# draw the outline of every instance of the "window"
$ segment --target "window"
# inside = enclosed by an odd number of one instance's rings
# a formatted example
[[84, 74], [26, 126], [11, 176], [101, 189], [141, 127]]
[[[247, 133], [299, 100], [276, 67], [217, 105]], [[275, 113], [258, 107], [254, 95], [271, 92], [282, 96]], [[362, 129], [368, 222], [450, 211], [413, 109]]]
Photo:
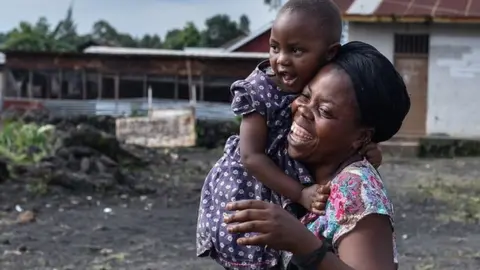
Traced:
[[394, 39], [394, 52], [402, 54], [428, 54], [429, 50], [429, 34], [395, 34]]

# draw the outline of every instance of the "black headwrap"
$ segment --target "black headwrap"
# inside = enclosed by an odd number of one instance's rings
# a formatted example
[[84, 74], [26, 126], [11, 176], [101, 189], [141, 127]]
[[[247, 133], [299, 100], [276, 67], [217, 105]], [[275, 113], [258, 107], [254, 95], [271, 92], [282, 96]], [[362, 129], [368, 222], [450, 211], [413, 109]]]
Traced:
[[410, 108], [410, 99], [403, 79], [390, 61], [375, 48], [368, 44], [362, 42], [354, 41], [343, 45], [340, 50], [333, 63], [346, 72], [351, 79], [355, 93], [360, 112], [361, 123], [374, 129], [374, 134], [371, 140], [376, 143], [388, 140], [398, 132]]

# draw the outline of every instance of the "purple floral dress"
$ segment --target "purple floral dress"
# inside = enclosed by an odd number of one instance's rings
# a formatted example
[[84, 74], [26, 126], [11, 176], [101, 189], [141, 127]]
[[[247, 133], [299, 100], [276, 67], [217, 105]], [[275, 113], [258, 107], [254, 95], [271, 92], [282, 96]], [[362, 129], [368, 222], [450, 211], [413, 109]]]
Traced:
[[[291, 202], [270, 190], [245, 170], [241, 163], [239, 148], [239, 135], [234, 135], [228, 139], [222, 156], [209, 173], [202, 188], [197, 227], [197, 257], [210, 256], [224, 267], [230, 269], [268, 269], [281, 263], [280, 252], [265, 247], [249, 246], [241, 246], [236, 244], [236, 240], [243, 235], [228, 233], [223, 218], [227, 202], [248, 199], [263, 200], [287, 207]], [[268, 61], [264, 61], [246, 79], [235, 82], [231, 88], [233, 96], [232, 109], [236, 115], [244, 115], [254, 112], [264, 115], [268, 128], [268, 133], [266, 153], [279, 167], [284, 169], [285, 173], [303, 184], [312, 184], [312, 179], [305, 167], [288, 156], [286, 148], [286, 139], [292, 123], [290, 105], [296, 96], [282, 91], [278, 88], [270, 77]]]

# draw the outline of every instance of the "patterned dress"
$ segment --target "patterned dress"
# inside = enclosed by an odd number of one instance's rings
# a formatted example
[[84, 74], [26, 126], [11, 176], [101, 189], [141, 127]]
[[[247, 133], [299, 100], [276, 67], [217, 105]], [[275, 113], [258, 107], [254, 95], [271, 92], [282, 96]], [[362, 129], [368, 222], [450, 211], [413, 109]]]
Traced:
[[[224, 267], [230, 269], [268, 269], [279, 264], [281, 259], [279, 252], [268, 248], [252, 246], [239, 246], [235, 241], [243, 235], [228, 233], [223, 218], [227, 202], [248, 199], [254, 199], [267, 201], [286, 207], [291, 202], [270, 190], [248, 173], [242, 165], [239, 149], [239, 136], [235, 135], [228, 139], [222, 156], [209, 173], [202, 188], [197, 227], [197, 257], [210, 256]], [[305, 167], [288, 156], [286, 148], [286, 139], [292, 123], [290, 105], [296, 96], [282, 91], [275, 84], [268, 73], [268, 62], [264, 61], [244, 80], [235, 82], [231, 88], [233, 96], [232, 108], [235, 115], [245, 115], [255, 111], [265, 117], [268, 130], [267, 146], [264, 152], [287, 174], [303, 184], [312, 184], [312, 179]]]
[[[307, 228], [319, 238], [330, 243], [335, 253], [338, 246], [338, 240], [343, 236], [353, 230], [358, 222], [363, 218], [371, 214], [379, 214], [388, 216], [394, 229], [394, 211], [378, 171], [367, 161], [363, 160], [351, 164], [345, 168], [332, 180], [331, 187], [331, 192], [325, 209], [326, 213], [324, 217], [309, 213], [300, 220], [307, 226]], [[396, 246], [395, 234], [392, 230], [392, 238], [394, 250], [394, 261], [398, 264], [398, 258]], [[287, 266], [292, 254], [284, 253], [282, 255], [284, 260], [283, 265]]]

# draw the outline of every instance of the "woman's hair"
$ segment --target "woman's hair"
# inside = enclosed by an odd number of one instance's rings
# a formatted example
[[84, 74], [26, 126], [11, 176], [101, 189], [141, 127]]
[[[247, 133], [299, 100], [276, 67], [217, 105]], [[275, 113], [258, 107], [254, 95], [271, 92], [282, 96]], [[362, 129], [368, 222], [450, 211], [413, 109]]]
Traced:
[[371, 140], [376, 143], [388, 140], [398, 132], [410, 108], [410, 99], [404, 82], [402, 77], [397, 71], [391, 62], [375, 48], [368, 44], [358, 41], [354, 41], [343, 45], [334, 59], [333, 64], [345, 71], [352, 81], [360, 113], [360, 120], [362, 125], [373, 128], [374, 132], [373, 136]]
[[319, 31], [319, 34], [326, 38], [329, 45], [330, 44], [340, 42], [342, 31], [342, 24], [341, 13], [337, 5], [331, 0], [288, 0], [281, 8], [277, 16], [286, 12], [301, 12], [313, 19], [316, 24], [311, 27], [316, 27]]

